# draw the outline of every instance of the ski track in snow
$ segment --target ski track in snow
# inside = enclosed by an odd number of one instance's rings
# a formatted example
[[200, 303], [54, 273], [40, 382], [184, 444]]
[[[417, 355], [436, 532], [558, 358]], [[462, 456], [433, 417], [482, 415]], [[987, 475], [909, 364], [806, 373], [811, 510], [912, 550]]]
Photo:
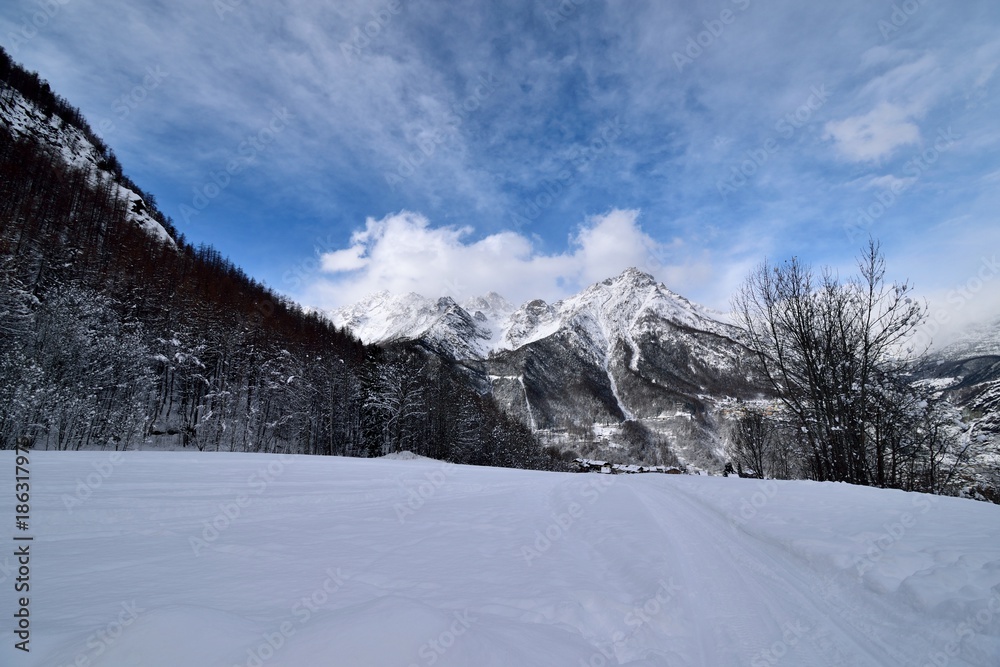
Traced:
[[[32, 452], [31, 654], [16, 653], [9, 621], [0, 631], [0, 665], [58, 667], [76, 664], [104, 667], [364, 666], [437, 667], [556, 665], [708, 666], [955, 665], [994, 666], [1000, 653], [1000, 508], [982, 503], [842, 485], [661, 475], [564, 474], [457, 466], [428, 459], [386, 460], [185, 452], [127, 452], [114, 459], [109, 452]], [[0, 556], [0, 579], [6, 579], [0, 613], [13, 618], [10, 557]], [[13, 516], [13, 492], [0, 496], [0, 516]], [[13, 456], [3, 451], [0, 465], [13, 470]]]

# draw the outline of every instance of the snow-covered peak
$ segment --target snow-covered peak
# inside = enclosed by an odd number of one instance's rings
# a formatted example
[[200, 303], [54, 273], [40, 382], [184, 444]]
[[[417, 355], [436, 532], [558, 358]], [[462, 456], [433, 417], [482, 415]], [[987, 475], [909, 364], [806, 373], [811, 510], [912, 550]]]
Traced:
[[465, 310], [475, 316], [478, 312], [484, 316], [491, 319], [501, 316], [507, 316], [515, 310], [515, 307], [502, 296], [495, 292], [491, 292], [484, 296], [474, 297], [466, 300], [462, 305]]
[[562, 324], [562, 319], [558, 310], [540, 299], [536, 299], [525, 304], [510, 315], [504, 328], [504, 333], [498, 344], [498, 349], [516, 349], [530, 343], [544, 338], [557, 332]]
[[489, 354], [494, 336], [489, 319], [478, 311], [479, 318], [471, 315], [450, 296], [433, 299], [414, 293], [395, 295], [382, 291], [370, 295], [354, 305], [322, 313], [335, 325], [346, 328], [365, 343], [378, 344], [415, 340], [419, 340], [457, 359], [483, 358]]
[[967, 325], [953, 338], [940, 342], [935, 340], [934, 348], [930, 356], [935, 359], [948, 359], [955, 360], [977, 356], [994, 355], [1000, 355], [1000, 317], [996, 317]]
[[378, 343], [417, 338], [441, 316], [441, 305], [446, 310], [449, 306], [415, 293], [393, 295], [387, 291], [380, 291], [370, 295], [353, 305], [324, 313], [328, 319], [338, 326], [347, 328], [362, 341], [368, 343]]
[[595, 328], [607, 342], [629, 338], [644, 328], [662, 327], [664, 323], [729, 336], [733, 335], [731, 327], [723, 322], [721, 315], [694, 303], [671, 291], [649, 274], [634, 268], [629, 268], [621, 274], [592, 285], [576, 295], [549, 305], [539, 301], [529, 302], [512, 316], [512, 324], [501, 346], [507, 349], [513, 349], [551, 334], [562, 328], [573, 325]]
[[645, 287], [656, 284], [655, 278], [650, 274], [635, 267], [630, 267], [617, 276], [607, 279], [598, 284], [610, 286], [623, 286], [637, 288]]
[[565, 330], [586, 332], [585, 338], [601, 348], [586, 352], [593, 358], [605, 358], [617, 341], [630, 341], [639, 334], [672, 326], [731, 336], [733, 331], [717, 314], [674, 293], [645, 272], [631, 267], [621, 274], [590, 286], [577, 295], [549, 304], [541, 300], [531, 300], [517, 309], [496, 292], [466, 300], [460, 307], [450, 296], [434, 300], [417, 294], [397, 295], [381, 292], [371, 295], [355, 305], [325, 313], [336, 325], [348, 328], [367, 344], [419, 339], [455, 353], [457, 358], [487, 358], [492, 352], [517, 349]]

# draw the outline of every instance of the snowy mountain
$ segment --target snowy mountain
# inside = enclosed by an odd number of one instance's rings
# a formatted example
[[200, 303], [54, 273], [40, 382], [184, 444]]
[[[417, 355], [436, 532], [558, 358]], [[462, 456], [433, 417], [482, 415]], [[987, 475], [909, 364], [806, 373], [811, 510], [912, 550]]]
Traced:
[[106, 182], [120, 200], [127, 202], [127, 214], [130, 220], [150, 234], [171, 246], [176, 247], [175, 241], [161, 223], [153, 217], [149, 208], [140, 194], [122, 184], [110, 168], [109, 159], [80, 129], [53, 114], [47, 115], [12, 87], [1, 87], [0, 92], [0, 123], [10, 129], [14, 138], [31, 137], [50, 149], [69, 166], [90, 170], [93, 183]]
[[[718, 447], [711, 413], [719, 400], [755, 398], [767, 393], [764, 384], [751, 368], [749, 353], [737, 340], [738, 330], [725, 322], [725, 316], [688, 301], [643, 272], [631, 267], [620, 275], [592, 285], [576, 295], [550, 304], [534, 299], [515, 309], [496, 293], [460, 305], [448, 297], [435, 300], [414, 294], [394, 296], [382, 291], [353, 306], [326, 314], [335, 324], [349, 328], [366, 343], [396, 343], [410, 341], [464, 363], [481, 377], [483, 388], [493, 393], [507, 410], [550, 439], [581, 428], [593, 434], [593, 424], [618, 425], [626, 421], [640, 422], [668, 449], [699, 465], [715, 465]], [[669, 456], [649, 452], [644, 457], [652, 463], [673, 463]], [[612, 429], [607, 444], [614, 446], [619, 434]]]
[[967, 327], [960, 337], [940, 349], [932, 351], [920, 368], [918, 375], [949, 395], [952, 400], [964, 410], [974, 436], [988, 438], [1000, 445], [1000, 318]]
[[348, 328], [362, 341], [373, 345], [417, 339], [436, 349], [445, 348], [457, 360], [484, 359], [497, 352], [514, 350], [572, 327], [591, 329], [606, 349], [609, 341], [621, 338], [627, 340], [657, 319], [730, 337], [735, 331], [722, 321], [725, 315], [694, 304], [656, 283], [653, 277], [632, 267], [619, 276], [593, 285], [576, 296], [550, 304], [534, 299], [517, 309], [496, 292], [467, 300], [461, 306], [450, 297], [430, 298], [414, 293], [394, 295], [384, 291], [373, 294], [353, 305], [324, 313], [335, 325]]
[[1000, 317], [990, 319], [965, 326], [959, 335], [939, 349], [933, 349], [928, 356], [932, 359], [958, 359], [992, 355], [1000, 355]]
[[493, 294], [470, 301], [465, 309], [449, 297], [430, 299], [417, 294], [392, 295], [384, 291], [372, 295], [352, 306], [324, 314], [337, 326], [350, 329], [354, 335], [366, 343], [381, 344], [404, 341], [419, 340], [432, 350], [456, 360], [485, 358], [493, 348], [497, 323], [512, 308], [499, 295]]

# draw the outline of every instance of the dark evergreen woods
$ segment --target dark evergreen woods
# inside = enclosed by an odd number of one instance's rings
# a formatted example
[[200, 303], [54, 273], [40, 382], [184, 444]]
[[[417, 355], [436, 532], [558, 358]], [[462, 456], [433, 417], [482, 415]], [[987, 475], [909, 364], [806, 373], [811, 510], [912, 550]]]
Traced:
[[[450, 461], [499, 466], [541, 467], [540, 449], [529, 430], [500, 411], [490, 397], [478, 394], [460, 369], [417, 349], [372, 349], [248, 277], [212, 247], [192, 247], [156, 208], [154, 200], [123, 175], [117, 159], [74, 108], [51, 91], [47, 83], [13, 63], [0, 48], [0, 104], [8, 104], [18, 92], [46, 117], [82, 131], [101, 156], [96, 169], [72, 168], [53, 147], [0, 126], [0, 448], [12, 448], [21, 437], [41, 449], [130, 448], [144, 443], [208, 450], [374, 456], [405, 449]], [[176, 247], [140, 228], [132, 219], [118, 184], [142, 196], [148, 213], [176, 240]]]

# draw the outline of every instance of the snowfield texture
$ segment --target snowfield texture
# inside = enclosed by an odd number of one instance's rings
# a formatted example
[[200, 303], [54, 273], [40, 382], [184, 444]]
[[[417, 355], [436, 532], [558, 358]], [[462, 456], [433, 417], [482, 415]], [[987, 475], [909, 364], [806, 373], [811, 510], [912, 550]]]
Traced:
[[[564, 474], [456, 466], [431, 460], [375, 460], [205, 453], [32, 452], [31, 653], [13, 650], [13, 549], [4, 549], [0, 665], [134, 667], [337, 666], [567, 666], [892, 665], [997, 665], [1000, 661], [1000, 508], [986, 503], [832, 484], [660, 475]], [[13, 491], [8, 483], [0, 507], [13, 526]], [[3, 451], [0, 465], [13, 472], [12, 453]]]

